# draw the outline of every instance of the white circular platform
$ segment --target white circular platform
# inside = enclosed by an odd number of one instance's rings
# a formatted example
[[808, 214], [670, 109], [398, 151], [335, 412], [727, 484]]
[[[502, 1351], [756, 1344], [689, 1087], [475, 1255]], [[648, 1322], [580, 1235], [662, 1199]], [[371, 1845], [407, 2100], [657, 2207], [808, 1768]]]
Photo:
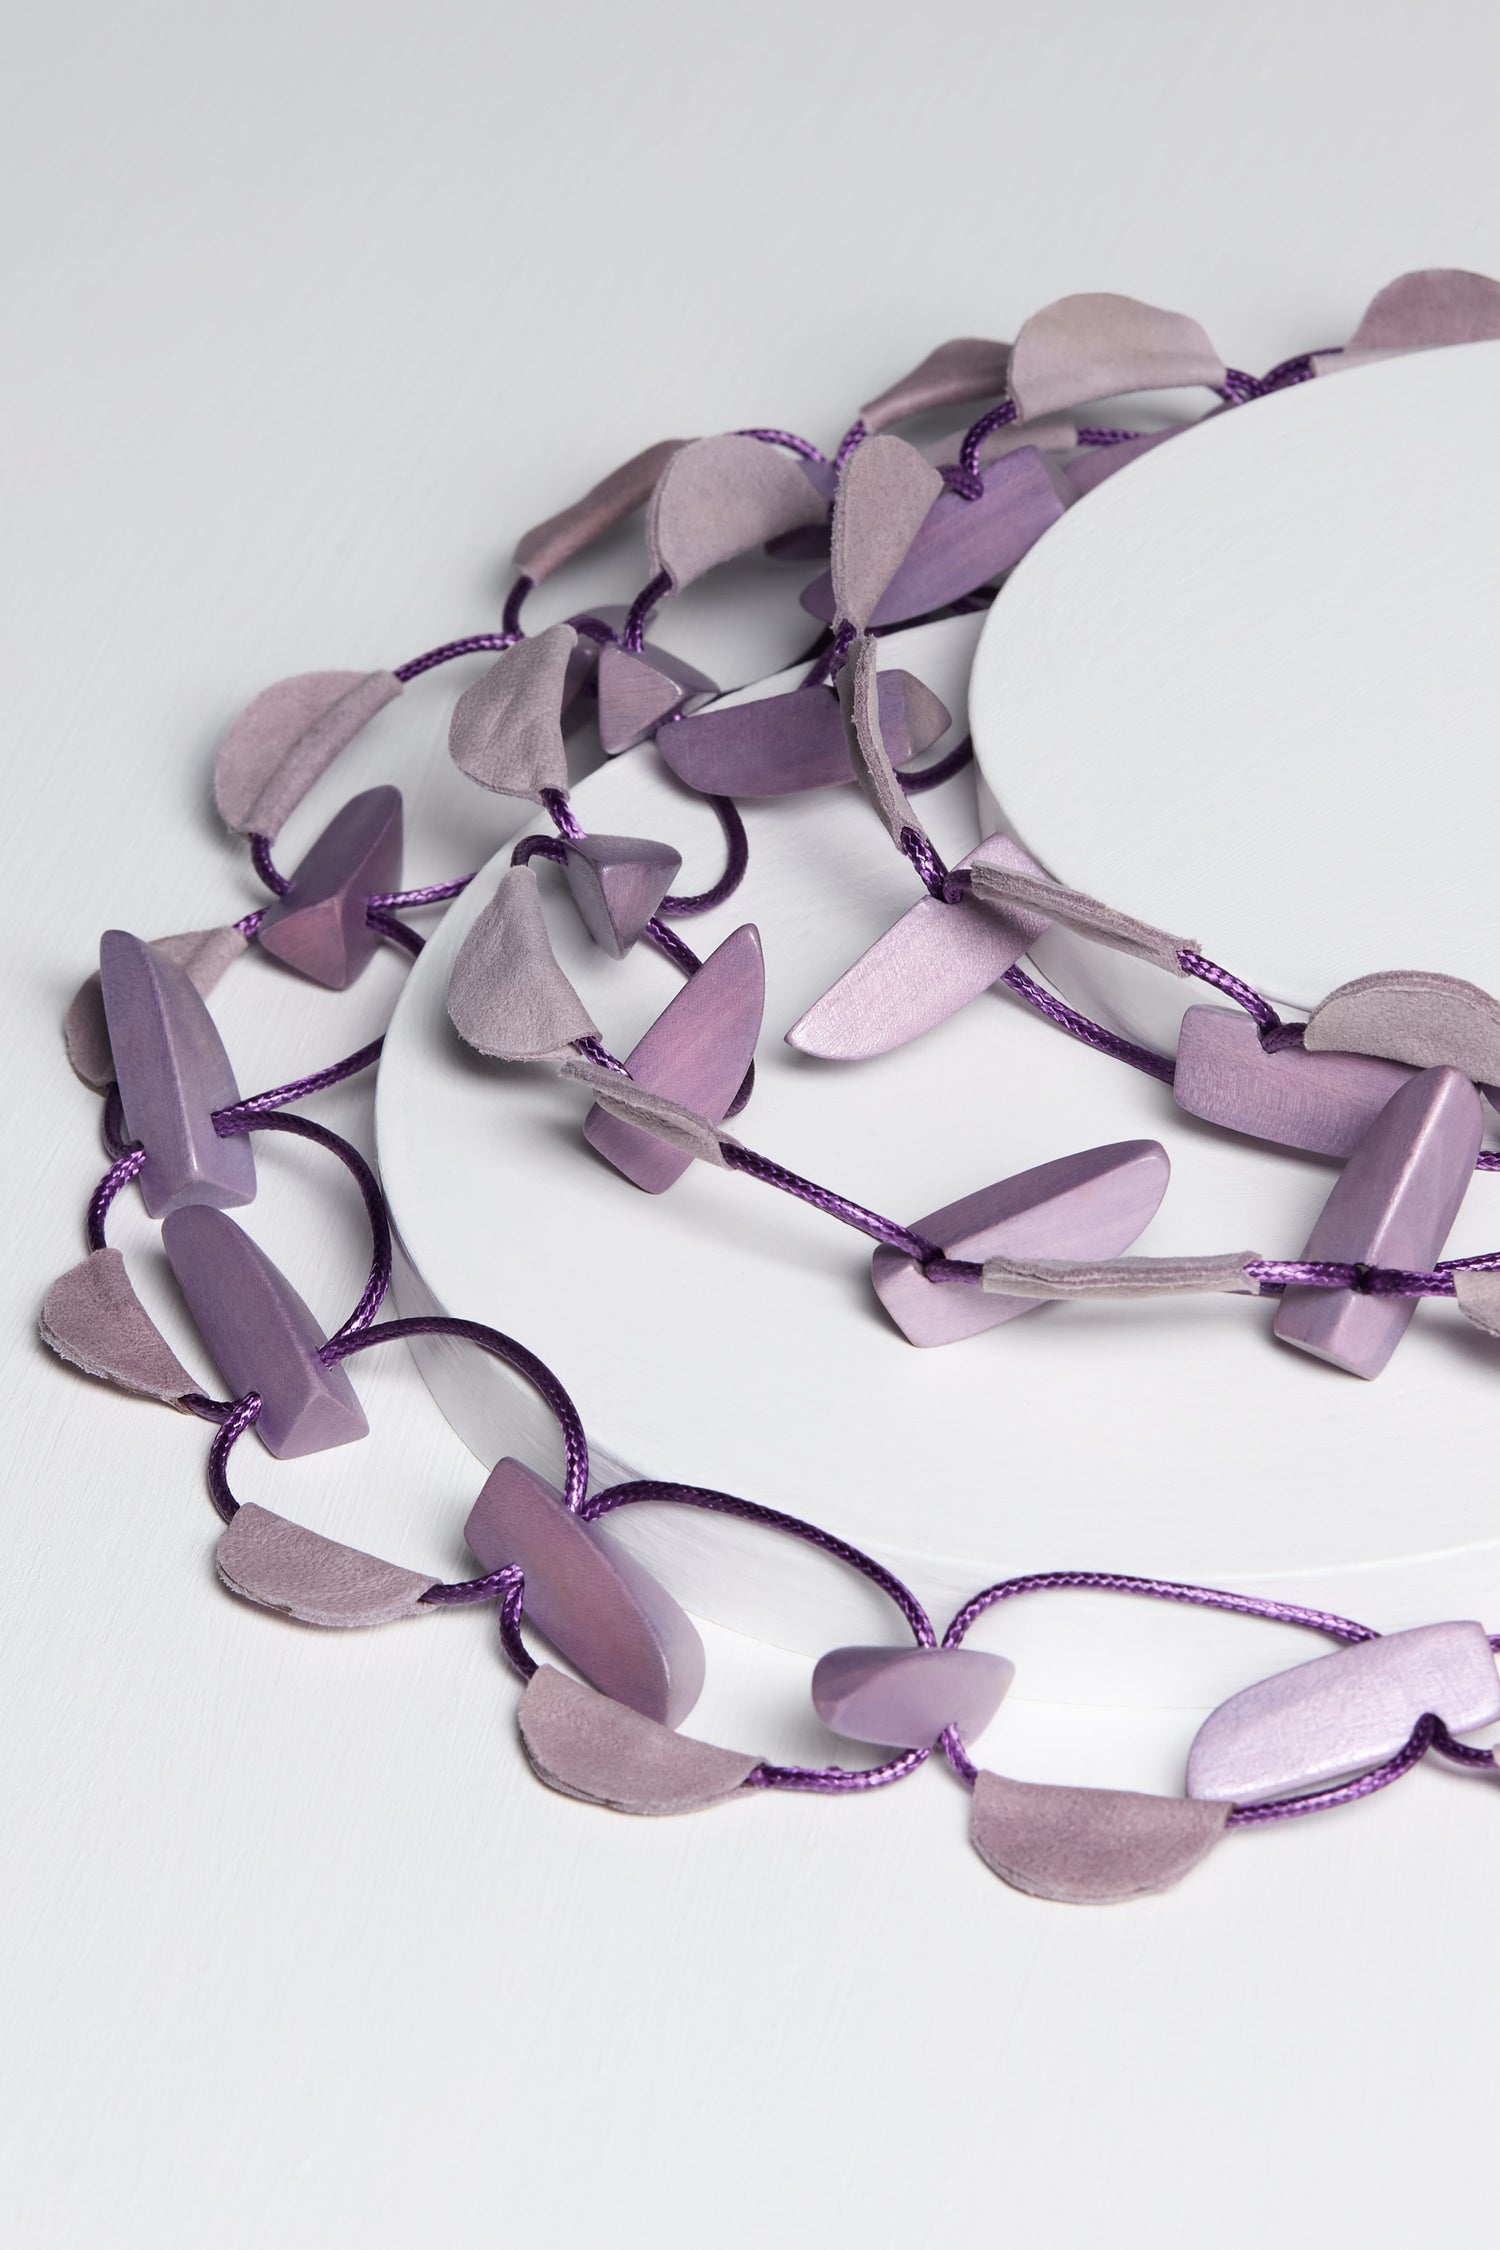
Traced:
[[[547, 1071], [491, 1066], [464, 1050], [445, 1020], [452, 957], [509, 858], [507, 849], [454, 905], [410, 978], [387, 1039], [377, 1107], [381, 1163], [405, 1253], [398, 1303], [485, 1319], [524, 1338], [571, 1387], [594, 1441], [598, 1481], [642, 1473], [717, 1486], [812, 1518], [891, 1561], [943, 1620], [970, 1591], [1003, 1574], [1076, 1566], [1196, 1579], [1349, 1611], [1385, 1628], [1466, 1614], [1500, 1625], [1500, 1515], [1490, 1477], [1500, 1353], [1449, 1305], [1426, 1305], [1383, 1378], [1367, 1385], [1271, 1342], [1272, 1305], [1243, 1299], [1055, 1306], [949, 1349], [914, 1351], [874, 1301], [865, 1239], [747, 1179], [697, 1166], [663, 1198], [640, 1195], [582, 1144], [583, 1097]], [[1495, 813], [1478, 579], [1499, 593], [1490, 543], [1500, 476], [1474, 438], [1500, 374], [1500, 346], [1475, 348], [1356, 372], [1231, 414], [1156, 452], [1080, 504], [1018, 570], [987, 624], [975, 679], [984, 769], [1027, 844], [1065, 879], [1201, 940], [1219, 959], [1297, 1001], [1373, 966], [1429, 965], [1500, 983], [1500, 934], [1480, 867]], [[1006, 995], [987, 996], [900, 1053], [851, 1067], [797, 1057], [780, 1034], [917, 892], [864, 802], [850, 789], [746, 807], [751, 872], [733, 902], [683, 931], [701, 953], [748, 919], [765, 939], [768, 998], [755, 1098], [734, 1129], [752, 1147], [902, 1220], [1062, 1152], [1120, 1138], [1161, 1138], [1175, 1176], [1142, 1250], [1298, 1250], [1334, 1176], [1332, 1164], [1243, 1141], [1182, 1115], [1165, 1088], [1072, 1042]], [[1303, 1637], [1094, 1594], [1021, 1602], [981, 1631], [1018, 1658], [1018, 1693], [1057, 1700], [1200, 1704], [1316, 1647]], [[889, 1612], [861, 1581], [782, 1539], [684, 1509], [640, 1508], [615, 1519], [621, 1532], [698, 1613], [806, 1653], [891, 1632]], [[574, 804], [590, 829], [667, 837], [685, 850], [684, 887], [701, 887], [722, 864], [717, 824], [647, 749], [581, 782]], [[555, 1476], [559, 1457], [546, 1415], [501, 1368], [458, 1345], [418, 1349], [439, 1404], [482, 1461], [511, 1450]], [[558, 877], [541, 872], [555, 948], [613, 1049], [625, 1052], [679, 985], [654, 951], [611, 964], [589, 945]], [[963, 717], [963, 687], [978, 626], [970, 619], [886, 642]], [[979, 834], [968, 776], [921, 800], [935, 842], [953, 856]], [[1458, 1224], [1456, 1251], [1500, 1243], [1500, 1182], [1478, 1178]], [[1113, 984], [1114, 1013], [1160, 1038], [1177, 990], [1165, 1003]], [[1246, 556], [1253, 524], [1277, 527], [1277, 558]], [[1294, 584], [1297, 661], [1280, 645]], [[1066, 960], [1048, 967], [1079, 998]]]

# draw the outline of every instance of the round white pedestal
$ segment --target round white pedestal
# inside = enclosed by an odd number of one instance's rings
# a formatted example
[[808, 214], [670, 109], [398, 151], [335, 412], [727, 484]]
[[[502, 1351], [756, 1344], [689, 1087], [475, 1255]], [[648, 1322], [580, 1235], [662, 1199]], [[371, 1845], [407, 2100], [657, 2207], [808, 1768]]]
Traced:
[[[914, 1351], [889, 1324], [870, 1291], [865, 1239], [747, 1179], [696, 1166], [663, 1198], [640, 1195], [582, 1144], [583, 1098], [549, 1072], [485, 1064], [450, 1032], [443, 999], [454, 953], [508, 861], [507, 849], [455, 904], [413, 973], [390, 1030], [379, 1086], [379, 1152], [404, 1250], [401, 1309], [445, 1308], [517, 1333], [571, 1386], [595, 1445], [598, 1482], [642, 1473], [719, 1487], [803, 1515], [870, 1548], [909, 1579], [938, 1619], [995, 1576], [1080, 1566], [1198, 1579], [1349, 1611], [1385, 1628], [1456, 1614], [1500, 1619], [1500, 1519], [1488, 1482], [1500, 1356], [1450, 1305], [1425, 1306], [1385, 1376], [1365, 1385], [1270, 1340], [1271, 1305], [1242, 1299], [1055, 1306], [947, 1350]], [[1363, 370], [1223, 418], [1131, 468], [1068, 516], [1016, 575], [987, 624], [975, 685], [984, 769], [1026, 841], [1060, 876], [1191, 935], [1274, 993], [1307, 1000], [1363, 968], [1422, 964], [1500, 983], [1500, 941], [1479, 880], [1496, 784], [1478, 751], [1484, 642], [1459, 632], [1481, 564], [1495, 593], [1486, 486], [1500, 475], [1472, 444], [1480, 390], [1500, 376], [1500, 346]], [[904, 1051], [852, 1068], [797, 1057], [780, 1034], [917, 892], [855, 790], [745, 807], [751, 871], [733, 902], [683, 931], [701, 953], [748, 919], [765, 939], [768, 999], [755, 1098], [734, 1129], [752, 1148], [907, 1221], [977, 1186], [1075, 1148], [1145, 1135], [1165, 1142], [1175, 1179], [1142, 1250], [1299, 1249], [1334, 1167], [1236, 1139], [1178, 1113], [1167, 1089], [1072, 1042], [1006, 995], [988, 995]], [[1304, 1637], [1095, 1594], [1024, 1601], [982, 1630], [1018, 1658], [1023, 1695], [1085, 1702], [1201, 1704], [1316, 1647]], [[651, 1507], [615, 1519], [623, 1537], [701, 1614], [806, 1653], [893, 1631], [890, 1613], [862, 1581], [783, 1539], [694, 1511]], [[721, 855], [714, 818], [644, 750], [589, 776], [574, 798], [588, 828], [669, 838], [685, 850], [684, 888], [711, 881]], [[483, 1354], [435, 1343], [419, 1355], [442, 1408], [482, 1461], [511, 1450], [555, 1477], [559, 1453], [545, 1412]], [[587, 942], [559, 879], [541, 871], [555, 947], [611, 1047], [625, 1052], [678, 985], [654, 951], [610, 964]], [[978, 625], [965, 620], [886, 645], [962, 715], [962, 686]], [[967, 775], [921, 801], [935, 843], [951, 857], [979, 833]], [[1479, 1178], [1458, 1224], [1457, 1251], [1500, 1241], [1500, 1189]], [[1169, 1039], [1173, 985], [1165, 1009], [1115, 983], [1111, 1010], [1143, 1033]], [[1242, 551], [1250, 516], [1278, 527], [1278, 552], [1251, 568]], [[1297, 583], [1296, 659], [1278, 644]], [[1413, 681], [1431, 664], [1419, 730]]]

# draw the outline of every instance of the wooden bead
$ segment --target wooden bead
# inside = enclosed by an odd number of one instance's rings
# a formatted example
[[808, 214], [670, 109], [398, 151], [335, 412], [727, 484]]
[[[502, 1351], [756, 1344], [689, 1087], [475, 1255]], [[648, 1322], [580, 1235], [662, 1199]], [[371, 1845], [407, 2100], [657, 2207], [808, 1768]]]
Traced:
[[212, 1114], [239, 1101], [239, 1090], [216, 1026], [186, 971], [128, 932], [107, 931], [100, 944], [100, 977], [109, 1043], [128, 1133], [145, 1148], [145, 1160], [137, 1177], [147, 1212], [159, 1218], [188, 1205], [238, 1206], [254, 1199], [256, 1165], [247, 1135], [218, 1136]]
[[812, 1700], [820, 1718], [833, 1731], [854, 1740], [897, 1748], [921, 1748], [933, 1744], [950, 1724], [967, 1740], [982, 1733], [1000, 1706], [1014, 1678], [1014, 1663], [1000, 1655], [975, 1650], [911, 1647], [853, 1646], [836, 1649], [819, 1659], [812, 1676]]
[[266, 910], [256, 934], [262, 949], [314, 982], [333, 990], [346, 990], [372, 958], [381, 940], [366, 918], [369, 898], [400, 888], [402, 856], [402, 799], [398, 789], [385, 785], [361, 793], [343, 806], [294, 870], [288, 891]]

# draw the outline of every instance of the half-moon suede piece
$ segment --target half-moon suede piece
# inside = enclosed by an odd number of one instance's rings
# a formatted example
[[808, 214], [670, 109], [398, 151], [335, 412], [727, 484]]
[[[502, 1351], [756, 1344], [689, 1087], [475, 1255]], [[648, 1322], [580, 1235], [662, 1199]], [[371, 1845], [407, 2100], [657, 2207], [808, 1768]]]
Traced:
[[1218, 1255], [1166, 1257], [1138, 1257], [1089, 1262], [1057, 1259], [995, 1256], [985, 1261], [981, 1285], [984, 1292], [1052, 1299], [1083, 1297], [1134, 1298], [1155, 1295], [1221, 1292], [1254, 1294], [1257, 1286], [1246, 1276], [1245, 1267], [1260, 1256], [1250, 1251]]
[[1013, 1888], [1056, 1902], [1090, 1904], [1121, 1902], [1171, 1888], [1206, 1856], [1223, 1834], [1231, 1806], [1128, 1792], [1024, 1783], [981, 1770], [973, 1794], [970, 1838], [983, 1861]]
[[925, 836], [925, 829], [900, 784], [885, 744], [880, 710], [878, 642], [863, 633], [855, 642], [836, 684], [854, 776], [896, 843], [907, 829]]
[[[70, 1064], [83, 1082], [98, 1092], [106, 1089], [116, 1076], [105, 1019], [101, 979], [97, 970], [80, 985], [63, 1019], [64, 1041]], [[149, 941], [154, 951], [184, 970], [201, 997], [207, 998], [230, 963], [245, 950], [249, 940], [235, 925], [190, 932]]]
[[560, 1075], [589, 1087], [597, 1106], [625, 1123], [637, 1125], [682, 1153], [724, 1169], [726, 1163], [719, 1131], [709, 1120], [689, 1108], [638, 1084], [632, 1079], [578, 1056], [563, 1063]]
[[419, 1599], [434, 1584], [431, 1576], [413, 1572], [327, 1538], [251, 1503], [240, 1507], [218, 1540], [216, 1562], [223, 1581], [236, 1594], [294, 1619], [322, 1627], [344, 1628], [384, 1624], [403, 1617], [425, 1615]]
[[598, 1036], [582, 1002], [556, 960], [548, 938], [536, 874], [528, 865], [510, 867], [463, 942], [451, 973], [447, 994], [448, 1014], [459, 1034], [481, 1053], [507, 1061], [540, 1060], [560, 1054], [579, 1038]]
[[579, 637], [565, 621], [504, 651], [493, 666], [457, 700], [450, 723], [449, 748], [454, 763], [478, 785], [498, 793], [540, 801], [544, 790], [566, 790], [569, 779], [561, 716], [568, 688], [568, 667]]
[[831, 577], [836, 615], [863, 631], [944, 484], [938, 470], [903, 439], [885, 433], [863, 441], [847, 461], [836, 489], [830, 546]]
[[1399, 277], [1375, 295], [1346, 347], [1347, 353], [1409, 351], [1500, 338], [1500, 283], [1489, 277], [1459, 269], [1421, 269]]
[[1458, 1305], [1468, 1319], [1491, 1336], [1500, 1338], [1500, 1271], [1480, 1269], [1457, 1269], [1453, 1276]]
[[1467, 981], [1432, 971], [1375, 972], [1338, 988], [1311, 1012], [1303, 1040], [1307, 1049], [1370, 1055], [1423, 1068], [1448, 1064], [1481, 1084], [1500, 1084], [1500, 1005], [1493, 996]]
[[646, 504], [657, 482], [675, 453], [690, 440], [671, 439], [654, 444], [631, 458], [600, 480], [578, 501], [527, 531], [518, 542], [513, 555], [514, 567], [539, 584], [604, 533]]
[[1108, 292], [1068, 296], [1040, 310], [1024, 324], [1016, 339], [1010, 366], [1010, 392], [1023, 419], [1120, 394], [1200, 385], [1216, 389], [1225, 383], [1227, 368], [1202, 328], [1187, 316]]
[[871, 434], [879, 432], [898, 420], [945, 405], [999, 396], [1005, 391], [1011, 351], [1009, 343], [964, 336], [944, 342], [878, 396], [860, 407], [860, 419]]
[[797, 458], [754, 437], [736, 433], [701, 439], [675, 453], [653, 492], [645, 531], [653, 574], [664, 571], [679, 590], [717, 566], [791, 530], [825, 522], [828, 500], [810, 480]]
[[274, 837], [308, 790], [338, 754], [383, 706], [402, 692], [402, 682], [390, 671], [330, 672], [293, 676], [263, 691], [234, 722], [219, 749], [215, 772], [215, 797], [219, 812], [231, 830]]
[[980, 899], [1007, 908], [1022, 907], [1035, 911], [1115, 950], [1119, 950], [1177, 977], [1186, 975], [1178, 956], [1184, 951], [1196, 951], [1195, 941], [1178, 938], [1043, 876], [1030, 874], [1023, 869], [975, 862], [972, 874], [973, 894]]
[[667, 1815], [702, 1809], [742, 1794], [742, 1784], [762, 1760], [686, 1737], [544, 1664], [534, 1673], [522, 1698], [517, 1718], [525, 1750], [539, 1778], [560, 1793], [613, 1810], [641, 1815]]
[[86, 1373], [132, 1393], [179, 1408], [186, 1394], [201, 1394], [205, 1388], [188, 1373], [150, 1319], [132, 1287], [120, 1252], [102, 1247], [56, 1280], [46, 1294], [39, 1322], [41, 1337], [54, 1352]]

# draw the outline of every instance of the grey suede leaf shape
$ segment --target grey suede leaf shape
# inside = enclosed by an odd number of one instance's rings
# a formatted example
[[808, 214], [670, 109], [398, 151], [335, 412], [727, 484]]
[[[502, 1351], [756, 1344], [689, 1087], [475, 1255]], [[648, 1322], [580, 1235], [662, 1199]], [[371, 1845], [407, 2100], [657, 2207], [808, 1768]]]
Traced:
[[1068, 296], [1044, 307], [1021, 327], [1012, 353], [1009, 383], [1021, 419], [1065, 409], [1117, 394], [1202, 385], [1213, 389], [1223, 385], [1228, 370], [1201, 327], [1187, 316], [1109, 292]]
[[830, 545], [830, 567], [836, 616], [863, 631], [944, 484], [938, 470], [904, 440], [887, 433], [864, 440], [847, 460], [836, 491]]
[[827, 497], [814, 486], [797, 459], [773, 445], [736, 432], [698, 440], [677, 452], [667, 465], [653, 493], [647, 517], [647, 543], [653, 572], [666, 572], [676, 590], [685, 587], [712, 568], [789, 531], [825, 521]]
[[274, 837], [296, 806], [337, 755], [384, 705], [402, 692], [402, 683], [391, 671], [315, 673], [288, 678], [263, 691], [234, 722], [219, 749], [215, 771], [215, 798], [220, 813], [230, 830]]
[[984, 1262], [981, 1286], [987, 1293], [1061, 1299], [1078, 1297], [1133, 1298], [1155, 1295], [1222, 1292], [1255, 1294], [1256, 1285], [1246, 1277], [1245, 1267], [1260, 1256], [1250, 1251], [1230, 1254], [1170, 1257], [1131, 1257], [1101, 1261], [995, 1256]]
[[204, 1386], [189, 1375], [149, 1317], [133, 1289], [121, 1254], [111, 1247], [97, 1250], [50, 1285], [39, 1322], [41, 1337], [55, 1353], [87, 1373], [127, 1391], [177, 1407], [184, 1396], [203, 1392]]
[[571, 624], [559, 623], [503, 652], [493, 666], [457, 700], [450, 723], [449, 750], [455, 764], [471, 779], [488, 790], [540, 802], [545, 790], [567, 790], [568, 772], [562, 724], [569, 661], [579, 638]]
[[577, 1039], [598, 1035], [582, 1003], [551, 952], [535, 871], [524, 865], [510, 867], [464, 940], [451, 973], [447, 996], [448, 1014], [461, 1036], [481, 1053], [508, 1061], [547, 1059], [564, 1051]]
[[925, 831], [900, 783], [885, 744], [879, 709], [879, 650], [875, 638], [863, 634], [855, 641], [836, 684], [855, 778], [897, 844], [906, 829], [925, 836]]
[[688, 441], [672, 438], [646, 448], [606, 475], [578, 500], [524, 533], [513, 552], [513, 566], [538, 585], [594, 541], [647, 503], [655, 486], [674, 454]]
[[[96, 969], [79, 987], [65, 1014], [63, 1028], [65, 1046], [71, 1066], [84, 1083], [100, 1092], [114, 1080], [115, 1071], [106, 1024], [100, 975]], [[248, 939], [234, 924], [211, 929], [178, 934], [150, 941], [152, 949], [185, 971], [200, 996], [206, 998], [232, 961], [246, 949]]]
[[1307, 1050], [1364, 1054], [1423, 1068], [1450, 1065], [1484, 1086], [1500, 1084], [1500, 1002], [1481, 988], [1455, 977], [1428, 970], [1376, 972], [1338, 987], [1311, 1012], [1303, 1038]]
[[973, 895], [985, 902], [1037, 911], [1089, 938], [1178, 977], [1186, 974], [1179, 957], [1183, 951], [1196, 951], [1195, 942], [1173, 936], [1052, 879], [1008, 866], [976, 864], [972, 871]]

